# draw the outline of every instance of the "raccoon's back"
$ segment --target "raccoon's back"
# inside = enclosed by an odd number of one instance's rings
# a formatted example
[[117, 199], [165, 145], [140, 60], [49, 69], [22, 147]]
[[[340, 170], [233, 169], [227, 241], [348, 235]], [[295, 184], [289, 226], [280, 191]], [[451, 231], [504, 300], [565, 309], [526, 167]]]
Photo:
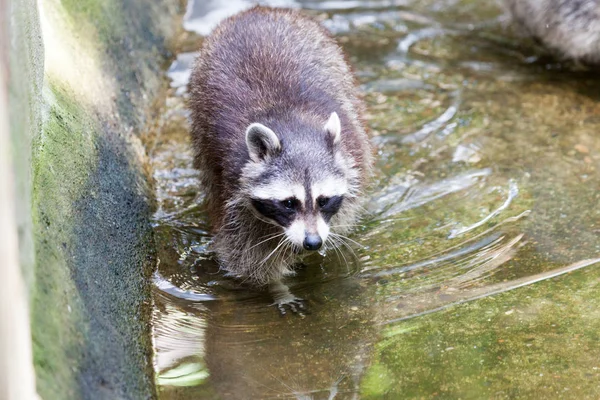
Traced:
[[319, 24], [295, 11], [278, 10], [257, 7], [223, 21], [206, 40], [194, 67], [189, 85], [192, 116], [192, 136], [196, 157], [196, 166], [202, 170], [209, 202], [222, 203], [235, 191], [241, 168], [249, 161], [245, 141], [245, 129], [249, 124], [271, 119], [292, 112], [316, 116], [325, 123], [333, 110], [340, 110], [346, 133], [344, 139], [358, 161], [364, 160], [367, 138], [358, 116], [362, 111], [362, 105], [358, 99], [353, 77], [339, 47]]

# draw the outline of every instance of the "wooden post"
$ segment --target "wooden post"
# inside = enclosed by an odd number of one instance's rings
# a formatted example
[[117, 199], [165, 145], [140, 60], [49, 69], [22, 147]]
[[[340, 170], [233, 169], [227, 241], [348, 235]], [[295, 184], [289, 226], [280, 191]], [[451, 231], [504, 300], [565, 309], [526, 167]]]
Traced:
[[37, 398], [34, 373], [27, 289], [19, 262], [18, 232], [15, 211], [15, 177], [12, 160], [15, 155], [12, 152], [8, 106], [9, 96], [9, 57], [11, 25], [11, 14], [8, 0], [0, 0], [0, 275], [1, 279], [0, 290], [0, 400], [28, 400]]

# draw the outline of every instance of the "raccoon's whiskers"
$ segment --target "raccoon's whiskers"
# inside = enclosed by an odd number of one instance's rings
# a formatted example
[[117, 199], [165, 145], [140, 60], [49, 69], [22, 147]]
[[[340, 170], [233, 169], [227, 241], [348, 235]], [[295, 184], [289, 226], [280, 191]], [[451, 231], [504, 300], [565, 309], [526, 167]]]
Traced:
[[365, 247], [364, 246], [357, 242], [353, 240], [346, 236], [332, 232], [328, 233], [331, 235], [332, 235], [337, 238], [343, 239], [344, 241], [348, 241], [360, 247], [361, 248]]
[[339, 247], [340, 239], [337, 238], [333, 236], [329, 236], [330, 239], [334, 244], [333, 248], [337, 255], [338, 253], [338, 260], [340, 254], [343, 259], [346, 267], [346, 271], [349, 272], [349, 264], [343, 252]]
[[359, 260], [359, 259], [351, 245], [347, 242], [349, 241], [358, 244], [358, 243], [342, 235], [329, 233], [331, 234], [330, 235], [337, 240], [338, 243], [340, 243], [349, 250], [351, 254], [355, 260]]
[[292, 242], [286, 237], [285, 239], [283, 248], [280, 250], [274, 262], [275, 263], [279, 263], [283, 264], [286, 263], [287, 253], [291, 248], [292, 250]]
[[336, 244], [335, 244], [332, 236], [329, 236], [326, 241], [325, 244], [325, 249], [326, 251], [330, 249], [332, 249], [336, 255], [340, 264], [342, 263], [342, 261], [340, 257], [339, 251], [337, 248]]
[[347, 244], [343, 242], [340, 238], [334, 238], [338, 246], [336, 250], [341, 254], [345, 262], [346, 272], [349, 276], [351, 274], [350, 261], [349, 263], [346, 257], [345, 258], [345, 254], [346, 250], [343, 247], [350, 249], [351, 254], [356, 260], [356, 258], [353, 253], [351, 248], [349, 248]]
[[278, 243], [278, 244], [273, 251], [270, 252], [260, 263], [260, 264], [264, 264], [272, 255], [276, 253], [279, 248], [286, 243], [287, 238], [285, 237], [283, 237]]
[[268, 241], [275, 239], [284, 235], [285, 235], [285, 232], [280, 232], [278, 233], [277, 233], [269, 235], [263, 240], [258, 243], [247, 249], [245, 250], [248, 251], [249, 251], [262, 244]]
[[348, 227], [352, 228], [361, 227], [361, 228], [365, 226], [362, 224], [342, 224], [340, 225], [331, 225], [330, 228], [348, 228]]

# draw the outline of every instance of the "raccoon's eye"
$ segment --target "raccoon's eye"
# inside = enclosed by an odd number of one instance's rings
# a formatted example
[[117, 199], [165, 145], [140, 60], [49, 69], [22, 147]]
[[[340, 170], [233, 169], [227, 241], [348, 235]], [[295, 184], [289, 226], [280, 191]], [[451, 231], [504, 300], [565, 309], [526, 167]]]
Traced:
[[297, 208], [298, 202], [296, 199], [288, 199], [281, 201], [281, 205], [287, 209], [293, 210]]
[[322, 208], [326, 206], [329, 203], [330, 199], [329, 197], [319, 197], [317, 200], [318, 205]]
[[343, 196], [334, 196], [330, 197], [321, 197], [317, 198], [317, 204], [319, 205], [320, 211], [325, 221], [328, 222], [340, 209], [343, 202], [344, 198]]

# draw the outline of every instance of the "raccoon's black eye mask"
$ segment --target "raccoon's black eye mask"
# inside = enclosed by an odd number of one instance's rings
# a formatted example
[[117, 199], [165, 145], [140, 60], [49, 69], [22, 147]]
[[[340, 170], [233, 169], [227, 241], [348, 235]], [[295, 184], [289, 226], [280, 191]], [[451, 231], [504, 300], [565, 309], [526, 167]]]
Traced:
[[290, 226], [300, 205], [299, 199], [291, 198], [283, 201], [267, 199], [251, 199], [252, 206], [262, 215], [276, 222], [283, 227], [287, 227]]
[[322, 197], [317, 198], [317, 203], [319, 207], [325, 221], [328, 222], [339, 210], [343, 202], [343, 196], [338, 196], [326, 197], [320, 196]]
[[[261, 199], [251, 199], [252, 206], [262, 215], [269, 219], [273, 220], [283, 227], [287, 227], [291, 225], [297, 212], [301, 209], [301, 204], [299, 200], [295, 198], [290, 198], [283, 200]], [[339, 211], [343, 202], [343, 196], [338, 196], [326, 197], [322, 196], [317, 199], [317, 204], [324, 220], [327, 222]]]

